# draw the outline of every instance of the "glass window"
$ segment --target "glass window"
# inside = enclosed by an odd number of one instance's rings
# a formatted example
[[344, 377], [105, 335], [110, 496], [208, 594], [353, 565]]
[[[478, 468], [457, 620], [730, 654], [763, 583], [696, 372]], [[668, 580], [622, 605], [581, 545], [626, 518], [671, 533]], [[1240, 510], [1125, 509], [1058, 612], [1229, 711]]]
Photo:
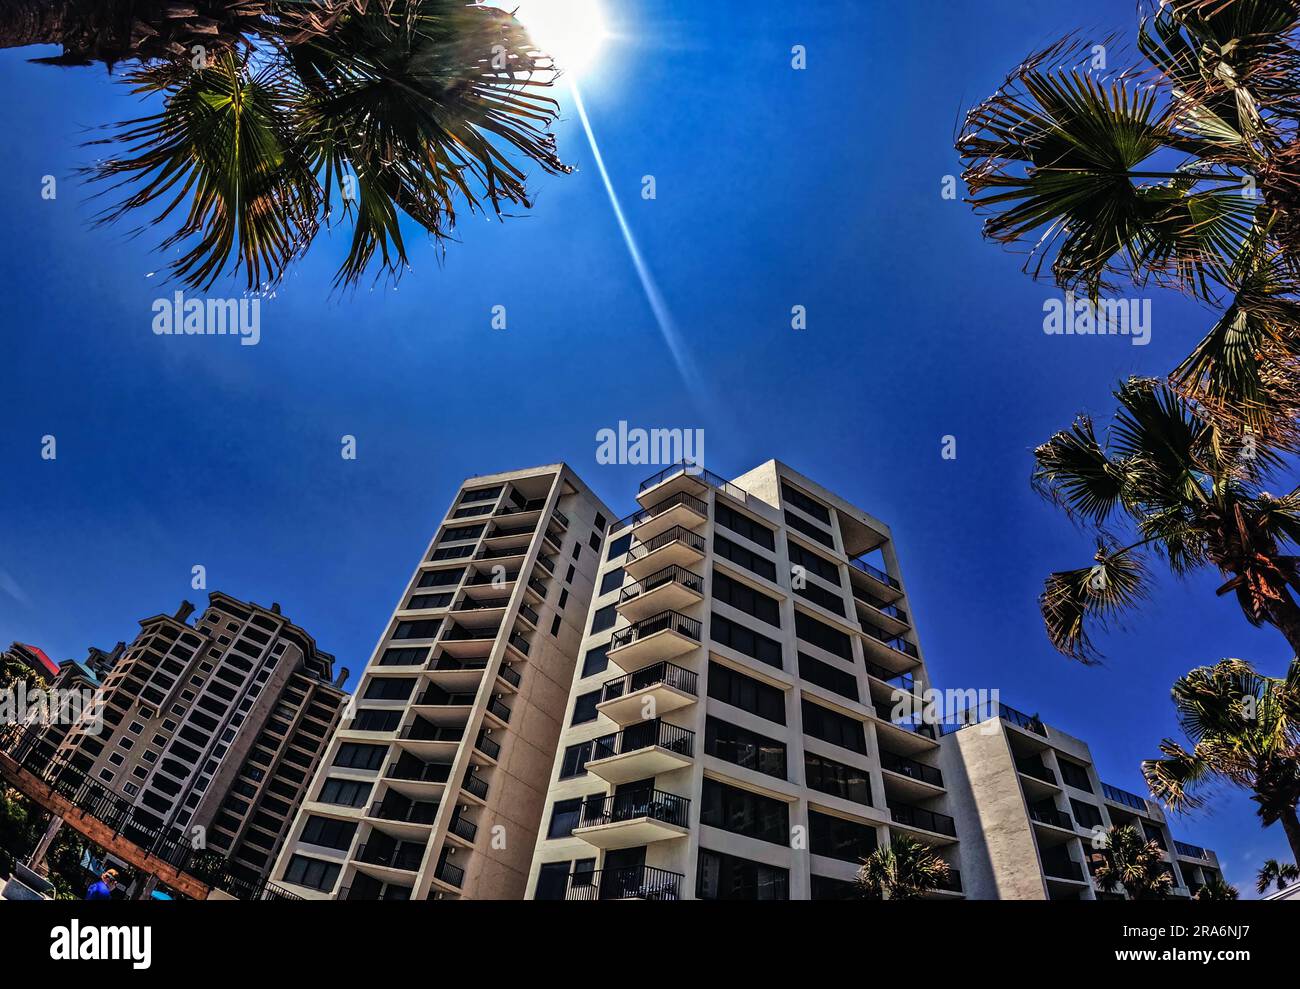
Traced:
[[576, 725], [591, 722], [598, 717], [596, 706], [601, 701], [602, 690], [596, 690], [578, 696], [575, 700], [574, 711], [571, 724]]
[[284, 879], [289, 882], [323, 891], [332, 890], [340, 872], [340, 865], [301, 855], [294, 855], [290, 860]]
[[617, 568], [606, 573], [602, 579], [599, 593], [602, 595], [621, 587], [624, 582], [624, 572], [622, 568]]
[[801, 702], [804, 733], [858, 753], [866, 754], [865, 725], [854, 718], [833, 711], [805, 699]]
[[779, 845], [787, 845], [790, 840], [788, 806], [785, 802], [705, 778], [701, 794], [700, 823]]
[[727, 666], [710, 661], [708, 679], [708, 696], [766, 719], [782, 725], [786, 724], [785, 705], [785, 695], [783, 690], [743, 674]]
[[719, 615], [712, 613], [710, 633], [713, 640], [776, 668], [783, 668], [781, 643]]
[[711, 900], [788, 900], [788, 870], [765, 865], [733, 856], [701, 849], [699, 853], [697, 894], [700, 899]]
[[784, 743], [710, 716], [706, 721], [706, 735], [705, 746], [707, 754], [745, 768], [755, 770], [782, 779], [787, 779], [787, 751]]

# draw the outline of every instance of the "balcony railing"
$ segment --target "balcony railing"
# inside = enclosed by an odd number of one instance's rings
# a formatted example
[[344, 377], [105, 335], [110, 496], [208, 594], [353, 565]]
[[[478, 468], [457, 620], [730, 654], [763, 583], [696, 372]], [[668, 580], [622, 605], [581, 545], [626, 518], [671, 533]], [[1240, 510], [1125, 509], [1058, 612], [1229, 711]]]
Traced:
[[508, 723], [511, 716], [511, 709], [502, 702], [500, 698], [493, 696], [487, 706], [487, 710], [504, 722]]
[[555, 561], [553, 557], [543, 555], [538, 557], [537, 563], [546, 571], [548, 575], [553, 575], [555, 570]]
[[528, 586], [544, 600], [547, 595], [547, 587], [538, 577], [531, 577], [528, 582]]
[[923, 782], [942, 787], [943, 783], [942, 773], [938, 769], [882, 749], [879, 754], [882, 768]]
[[528, 655], [531, 647], [529, 642], [520, 634], [516, 632], [511, 634], [509, 640], [509, 644], [513, 646], [524, 655]]
[[498, 610], [507, 608], [510, 602], [510, 596], [487, 599], [477, 599], [464, 597], [450, 609], [454, 612], [467, 612], [487, 610]]
[[891, 705], [885, 704], [874, 704], [873, 708], [877, 717], [900, 729], [922, 736], [934, 739], [937, 735], [936, 726], [920, 720], [921, 716], [919, 711], [915, 717], [919, 720], [895, 720]]
[[458, 813], [452, 820], [449, 825], [449, 830], [466, 841], [471, 842], [475, 840], [477, 832], [477, 825], [463, 818]]
[[456, 742], [463, 738], [464, 732], [464, 726], [434, 726], [420, 719], [402, 729], [397, 737], [402, 740], [437, 742]]
[[608, 652], [611, 652], [657, 633], [670, 630], [684, 635], [697, 641], [701, 639], [702, 627], [699, 621], [672, 611], [665, 611], [619, 630], [611, 639]]
[[509, 527], [498, 524], [496, 528], [486, 536], [490, 539], [510, 537], [524, 535], [530, 535], [536, 531], [536, 523], [533, 524]]
[[433, 825], [438, 809], [438, 803], [414, 802], [403, 807], [399, 804], [389, 804], [379, 800], [371, 806], [369, 816], [387, 821], [425, 825]]
[[865, 634], [893, 649], [913, 658], [919, 658], [919, 650], [917, 646], [900, 636], [892, 635], [868, 622], [860, 621], [859, 624]]
[[1102, 787], [1104, 796], [1107, 798], [1141, 812], [1147, 813], [1147, 802], [1141, 797], [1130, 792], [1103, 782]]
[[436, 878], [459, 889], [463, 884], [465, 874], [463, 869], [450, 863], [451, 862], [445, 860], [440, 862], [435, 872]]
[[537, 612], [530, 606], [526, 604], [520, 604], [519, 614], [531, 623], [535, 627], [538, 625], [540, 620]]
[[903, 623], [910, 624], [907, 612], [895, 604], [887, 603], [860, 589], [854, 588], [853, 593], [855, 599], [866, 604], [874, 610]]
[[660, 570], [638, 582], [624, 586], [620, 593], [619, 600], [620, 604], [666, 585], [674, 583], [686, 588], [698, 594], [703, 595], [703, 578], [693, 572], [679, 566], [673, 565]]
[[1052, 807], [1029, 806], [1029, 815], [1033, 821], [1073, 831], [1074, 826], [1072, 818], [1068, 814]]
[[485, 731], [481, 730], [476, 738], [475, 747], [491, 759], [495, 760], [499, 757], [500, 751], [500, 744], [488, 736]]
[[535, 511], [539, 511], [545, 507], [545, 499], [532, 499], [520, 505], [512, 504], [504, 507], [495, 514], [502, 517]]
[[418, 871], [425, 849], [424, 845], [400, 844], [394, 847], [382, 847], [370, 843], [359, 846], [357, 860], [362, 863], [412, 872]]
[[637, 790], [615, 794], [602, 798], [589, 798], [583, 805], [579, 827], [592, 827], [636, 819], [647, 818], [686, 828], [689, 821], [690, 799], [656, 790]]
[[457, 625], [450, 632], [443, 636], [443, 641], [482, 641], [495, 639], [499, 630], [490, 628], [473, 628]]
[[475, 572], [474, 576], [466, 580], [466, 586], [476, 586], [493, 585], [500, 586], [514, 582], [518, 579], [520, 571], [516, 571], [502, 574], [500, 578], [490, 571]]
[[441, 690], [436, 687], [431, 687], [415, 699], [415, 705], [432, 707], [437, 706], [472, 706], [477, 695], [472, 692], [451, 693]]
[[646, 866], [636, 866], [627, 868], [577, 872], [571, 875], [566, 893], [566, 900], [604, 900], [638, 898], [648, 900], [678, 900], [684, 878], [681, 874]]
[[471, 772], [467, 773], [462, 784], [462, 788], [466, 791], [480, 799], [486, 799], [488, 791], [488, 784], [484, 779]]
[[1084, 881], [1084, 871], [1081, 864], [1073, 860], [1053, 859], [1044, 862], [1043, 867], [1045, 874], [1051, 877], [1079, 881]]
[[704, 517], [708, 516], [708, 504], [696, 497], [685, 492], [678, 492], [648, 508], [640, 510], [617, 522], [612, 526], [611, 531], [619, 531], [627, 527], [636, 525], [649, 520], [675, 507], [684, 506]]
[[459, 658], [446, 654], [439, 654], [435, 659], [431, 661], [428, 667], [431, 671], [444, 672], [481, 671], [487, 669], [487, 658]]
[[694, 753], [694, 732], [656, 719], [632, 726], [614, 734], [594, 739], [591, 762], [651, 747], [660, 747], [687, 757], [692, 757]]
[[639, 485], [638, 493], [645, 491], [679, 474], [687, 473], [712, 487], [719, 489], [741, 500], [745, 498], [747, 493], [743, 489], [713, 472], [690, 463], [679, 463], [666, 468], [648, 478]]
[[403, 765], [399, 762], [390, 765], [386, 774], [388, 778], [414, 782], [437, 783], [446, 783], [450, 776], [452, 765], [439, 763], [422, 764], [418, 766], [410, 765]]
[[865, 573], [890, 587], [902, 591], [901, 583], [885, 571], [871, 564], [860, 558], [849, 560], [850, 565]]
[[680, 526], [675, 526], [644, 542], [639, 542], [628, 551], [627, 562], [632, 562], [642, 558], [657, 550], [676, 542], [680, 542], [702, 554], [705, 552], [705, 540], [700, 534]]
[[868, 661], [865, 664], [868, 674], [888, 685], [896, 687], [908, 693], [915, 693], [915, 679], [913, 674], [909, 672], [900, 674]]
[[909, 805], [892, 802], [888, 804], [891, 816], [895, 822], [907, 827], [912, 827], [936, 833], [956, 837], [955, 821], [952, 817]]
[[1201, 860], [1208, 860], [1209, 856], [1206, 850], [1202, 847], [1175, 840], [1175, 846], [1176, 850], [1180, 855]]
[[1040, 758], [1024, 758], [1016, 760], [1017, 771], [1053, 785], [1059, 785], [1055, 772], [1044, 764]]
[[499, 668], [499, 676], [508, 683], [517, 688], [520, 686], [522, 678], [519, 672], [512, 667], [504, 664]]
[[484, 546], [474, 557], [475, 560], [487, 560], [513, 557], [525, 555], [527, 551], [527, 546], [495, 548]]
[[693, 695], [697, 694], [698, 674], [667, 662], [661, 662], [645, 668], [634, 673], [607, 681], [602, 686], [602, 703], [649, 687], [662, 685], [672, 687]]
[[569, 527], [570, 522], [569, 517], [557, 508], [553, 513], [553, 519], [557, 521], [566, 529]]

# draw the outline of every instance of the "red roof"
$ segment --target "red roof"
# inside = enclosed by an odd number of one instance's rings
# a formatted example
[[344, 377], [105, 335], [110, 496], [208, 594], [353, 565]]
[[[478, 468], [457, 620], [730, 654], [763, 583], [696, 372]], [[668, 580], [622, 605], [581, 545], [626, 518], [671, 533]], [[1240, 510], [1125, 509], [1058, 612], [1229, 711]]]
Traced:
[[49, 658], [47, 654], [42, 650], [37, 647], [27, 644], [20, 643], [24, 648], [30, 652], [52, 677], [59, 673], [59, 666]]

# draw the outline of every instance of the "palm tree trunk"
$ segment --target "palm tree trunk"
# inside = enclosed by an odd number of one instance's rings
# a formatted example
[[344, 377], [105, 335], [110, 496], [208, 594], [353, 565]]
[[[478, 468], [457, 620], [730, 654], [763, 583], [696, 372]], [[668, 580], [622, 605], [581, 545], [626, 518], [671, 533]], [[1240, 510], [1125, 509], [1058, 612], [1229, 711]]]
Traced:
[[1270, 623], [1280, 631], [1287, 640], [1295, 656], [1300, 656], [1300, 607], [1286, 594], [1283, 599], [1271, 602], [1267, 609], [1267, 615]]
[[36, 45], [67, 45], [70, 40], [84, 40], [88, 33], [106, 31], [111, 23], [126, 21], [129, 30], [129, 4], [125, 5], [118, 0], [13, 0], [0, 0], [0, 47], [9, 48]]
[[1280, 816], [1281, 822], [1289, 844], [1291, 848], [1294, 862], [1300, 863], [1300, 819], [1294, 806], [1283, 811]]

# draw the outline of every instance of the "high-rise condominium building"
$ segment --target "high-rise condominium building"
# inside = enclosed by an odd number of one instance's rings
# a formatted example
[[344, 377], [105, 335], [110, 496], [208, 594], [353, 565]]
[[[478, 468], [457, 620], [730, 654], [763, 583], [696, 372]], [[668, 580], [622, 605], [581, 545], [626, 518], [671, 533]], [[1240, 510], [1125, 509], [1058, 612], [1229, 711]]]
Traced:
[[959, 837], [962, 841], [966, 892], [970, 898], [1043, 900], [1108, 899], [1122, 896], [1122, 892], [1103, 892], [1092, 873], [1099, 854], [1094, 840], [1112, 826], [1130, 826], [1161, 847], [1166, 870], [1173, 878], [1172, 896], [1187, 897], [1209, 880], [1222, 877], [1215, 852], [1175, 839], [1159, 806], [1146, 798], [1101, 781], [1086, 743], [1043, 723], [1041, 719], [1002, 705], [989, 719], [945, 735], [941, 764], [946, 775]]
[[271, 877], [276, 883], [305, 897], [349, 899], [522, 898], [552, 765], [610, 513], [571, 470], [560, 464], [468, 479], [462, 486], [386, 625], [355, 693], [354, 708], [336, 731]]
[[313, 638], [282, 615], [277, 604], [268, 609], [214, 591], [207, 609], [190, 625], [193, 606], [186, 602], [174, 615], [159, 615], [140, 621], [142, 631], [111, 668], [101, 687], [102, 730], [97, 731], [93, 714], [71, 727], [56, 753], [131, 803], [132, 828], [194, 839], [195, 828], [205, 829], [207, 847], [232, 859], [236, 876], [253, 882], [265, 877], [340, 713], [346, 694], [332, 682], [334, 657], [317, 649]]
[[888, 526], [780, 463], [772, 461], [730, 482], [707, 472], [671, 468], [645, 481], [636, 497], [642, 509], [611, 528], [549, 790], [527, 895], [548, 899], [829, 898], [847, 894], [860, 859], [897, 832], [933, 846], [953, 867], [950, 888], [935, 895], [959, 896], [958, 835], [940, 762], [938, 731], [911, 723], [894, 692], [920, 692], [928, 682]]

